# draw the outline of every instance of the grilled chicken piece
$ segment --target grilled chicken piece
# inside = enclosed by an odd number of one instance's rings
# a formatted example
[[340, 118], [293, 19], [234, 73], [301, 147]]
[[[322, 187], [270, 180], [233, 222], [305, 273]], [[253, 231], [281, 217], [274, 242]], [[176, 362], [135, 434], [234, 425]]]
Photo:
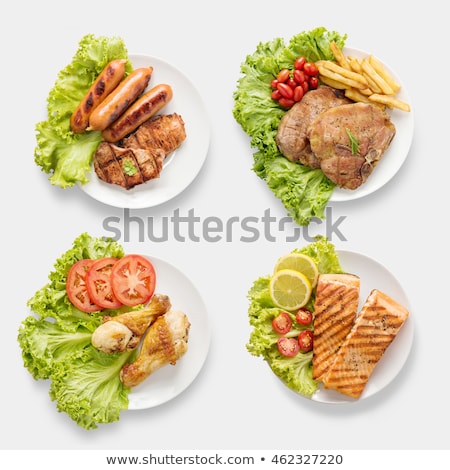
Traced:
[[155, 294], [145, 309], [137, 311], [131, 311], [113, 317], [109, 316], [104, 316], [102, 320], [103, 322], [93, 333], [91, 340], [92, 345], [96, 348], [106, 353], [112, 353], [121, 352], [134, 349], [138, 346], [140, 340], [151, 324], [160, 316], [164, 314], [172, 307], [168, 296], [159, 294]]
[[133, 363], [126, 364], [122, 369], [120, 375], [120, 379], [125, 386], [130, 388], [138, 385], [154, 372], [167, 364], [175, 365], [178, 360], [184, 355], [188, 347], [188, 339], [190, 323], [186, 315], [180, 311], [171, 310], [162, 316], [158, 317], [156, 321], [151, 325], [143, 341], [141, 349], [137, 358]]
[[309, 127], [309, 140], [311, 149], [320, 163], [320, 167], [326, 176], [340, 187], [353, 190], [362, 185], [372, 172], [388, 148], [397, 131], [388, 114], [376, 104], [360, 103], [353, 103], [332, 108], [320, 113], [312, 122]]
[[121, 141], [120, 145], [126, 148], [150, 150], [155, 149], [159, 149], [163, 150], [166, 156], [179, 147], [186, 138], [186, 132], [184, 122], [180, 115], [174, 113], [169, 115], [157, 115], [145, 122], [132, 134]]
[[98, 177], [105, 182], [118, 185], [128, 190], [145, 182], [159, 177], [163, 167], [164, 161], [168, 155], [178, 148], [186, 138], [184, 122], [180, 115], [175, 113], [168, 115], [158, 115], [145, 122], [133, 133], [116, 144], [101, 142], [94, 155], [94, 169]]
[[113, 144], [102, 142], [99, 145], [94, 155], [94, 169], [98, 177], [105, 182], [118, 185], [126, 189], [130, 189], [151, 179], [159, 177], [165, 157], [165, 153], [161, 149], [156, 149], [152, 151], [139, 149], [125, 149]]
[[406, 308], [378, 290], [373, 290], [361, 310], [351, 331], [337, 354], [335, 361], [323, 380], [325, 388], [334, 389], [350, 397], [359, 398], [363, 391], [375, 367], [402, 327], [409, 314]]
[[291, 161], [298, 161], [301, 163], [313, 168], [320, 168], [320, 163], [311, 149], [308, 132], [310, 124], [319, 114], [328, 109], [337, 106], [352, 102], [344, 96], [342, 92], [327, 86], [319, 86], [316, 90], [312, 90], [307, 93], [300, 102], [296, 103], [289, 111], [287, 111], [280, 121], [276, 137], [276, 141], [279, 149], [282, 154]]
[[335, 359], [337, 353], [354, 323], [358, 309], [360, 286], [360, 280], [357, 276], [350, 274], [320, 274], [317, 286], [314, 313], [313, 354], [312, 362], [313, 368], [313, 379], [321, 380]]

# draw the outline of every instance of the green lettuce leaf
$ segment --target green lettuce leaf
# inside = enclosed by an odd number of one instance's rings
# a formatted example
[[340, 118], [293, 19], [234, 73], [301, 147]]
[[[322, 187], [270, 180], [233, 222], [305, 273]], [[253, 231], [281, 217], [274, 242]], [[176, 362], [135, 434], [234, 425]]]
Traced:
[[347, 38], [334, 31], [329, 31], [323, 26], [307, 32], [303, 32], [293, 37], [287, 46], [281, 37], [258, 45], [254, 53], [246, 57], [245, 62], [241, 64], [241, 76], [238, 80], [237, 87], [233, 94], [234, 103], [233, 116], [250, 139], [250, 146], [255, 148], [253, 170], [260, 178], [264, 179], [276, 197], [280, 199], [291, 217], [300, 225], [308, 225], [313, 217], [324, 218], [324, 210], [336, 186], [319, 170], [314, 170], [299, 163], [289, 162], [279, 151], [275, 140], [279, 123], [285, 112], [271, 97], [270, 83], [282, 68], [291, 68], [296, 58], [302, 55], [309, 61], [316, 61], [320, 59], [334, 59], [329, 45], [333, 40], [342, 48]]
[[[84, 184], [88, 182], [93, 154], [101, 140], [101, 133], [97, 131], [92, 131], [74, 135], [70, 128], [70, 117], [74, 110], [98, 75], [111, 60], [122, 58], [128, 60], [128, 53], [122, 38], [101, 36], [97, 37], [89, 33], [80, 40], [78, 49], [72, 59], [71, 63], [59, 72], [57, 79], [47, 98], [47, 120], [36, 123], [36, 143], [34, 158], [36, 163], [46, 173], [51, 175], [49, 179], [52, 184], [63, 188], [70, 187], [77, 183]], [[132, 70], [131, 63], [127, 62], [126, 69], [127, 73]]]
[[68, 414], [77, 424], [87, 429], [94, 429], [101, 423], [107, 423], [118, 420], [121, 410], [127, 409], [129, 389], [123, 386], [119, 378], [119, 372], [125, 362], [133, 358], [131, 353], [111, 355], [98, 351], [91, 344], [92, 333], [101, 324], [103, 315], [114, 315], [131, 309], [127, 306], [117, 310], [105, 310], [88, 314], [77, 309], [70, 302], [66, 293], [67, 274], [74, 263], [82, 259], [98, 259], [104, 257], [122, 257], [124, 253], [122, 246], [110, 238], [96, 238], [84, 233], [74, 240], [73, 246], [56, 260], [53, 271], [49, 275], [49, 282], [27, 302], [33, 314], [28, 316], [19, 326], [18, 341], [21, 348], [24, 366], [35, 379], [49, 379], [51, 383], [50, 388], [50, 397], [57, 402], [57, 409]]
[[[299, 352], [295, 357], [284, 357], [278, 352], [277, 343], [279, 336], [272, 327], [272, 320], [279, 314], [280, 309], [273, 304], [269, 291], [270, 275], [266, 275], [255, 280], [248, 293], [249, 305], [248, 312], [249, 322], [252, 328], [248, 342], [246, 346], [250, 354], [260, 357], [267, 362], [274, 374], [282, 380], [287, 387], [304, 396], [311, 397], [318, 388], [318, 384], [312, 377], [312, 352]], [[308, 255], [316, 261], [320, 273], [339, 273], [343, 272], [334, 246], [324, 237], [318, 236], [314, 242], [300, 249], [296, 249], [292, 251]], [[310, 327], [301, 325], [295, 322], [295, 316], [291, 314], [294, 326], [288, 335], [297, 337], [299, 332]], [[306, 307], [310, 310], [314, 310], [315, 293], [314, 291]]]

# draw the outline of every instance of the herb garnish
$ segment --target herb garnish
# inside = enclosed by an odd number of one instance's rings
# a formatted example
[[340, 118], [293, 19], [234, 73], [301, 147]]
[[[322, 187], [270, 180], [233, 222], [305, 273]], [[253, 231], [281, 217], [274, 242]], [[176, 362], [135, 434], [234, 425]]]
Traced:
[[346, 131], [350, 141], [352, 155], [358, 154], [359, 152], [359, 142], [356, 138], [352, 133], [349, 128], [346, 128]]
[[137, 172], [137, 168], [129, 161], [124, 161], [123, 165], [123, 169], [126, 175], [129, 176], [134, 176]]

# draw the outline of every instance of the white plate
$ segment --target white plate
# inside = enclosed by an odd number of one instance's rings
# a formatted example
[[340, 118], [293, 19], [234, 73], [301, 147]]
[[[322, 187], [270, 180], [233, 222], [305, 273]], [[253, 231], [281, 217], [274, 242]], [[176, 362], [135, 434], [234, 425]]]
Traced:
[[101, 202], [115, 207], [135, 209], [153, 207], [166, 202], [179, 194], [190, 185], [199, 172], [206, 158], [210, 141], [210, 124], [204, 104], [197, 90], [184, 74], [173, 66], [158, 58], [138, 54], [129, 56], [134, 68], [152, 66], [153, 72], [148, 88], [152, 87], [159, 83], [167, 83], [173, 88], [173, 98], [159, 113], [168, 114], [175, 112], [181, 115], [185, 123], [186, 129], [186, 139], [179, 148], [168, 157], [159, 178], [152, 180], [128, 190], [116, 185], [106, 183], [97, 178], [93, 166], [89, 183], [80, 186], [83, 191], [93, 198]]
[[187, 315], [191, 325], [189, 335], [187, 352], [179, 359], [175, 365], [167, 365], [156, 371], [139, 385], [133, 388], [129, 395], [129, 410], [137, 410], [151, 408], [162, 404], [174, 398], [184, 391], [194, 380], [202, 368], [208, 353], [210, 342], [210, 326], [206, 308], [199, 293], [188, 277], [175, 267], [169, 263], [160, 259], [148, 256], [156, 269], [157, 282], [155, 292], [169, 296], [173, 309], [182, 311]]
[[[389, 182], [402, 166], [409, 152], [412, 141], [413, 135], [414, 122], [413, 111], [406, 112], [396, 109], [388, 111], [396, 128], [396, 134], [390, 146], [365, 183], [355, 190], [348, 190], [340, 188], [335, 188], [330, 199], [331, 202], [347, 201], [361, 198], [374, 192]], [[412, 109], [411, 102], [407, 91], [399, 78], [396, 74], [388, 65], [384, 64], [386, 69], [401, 86], [397, 98], [410, 104]], [[361, 58], [369, 56], [366, 52], [356, 49], [344, 47], [343, 51], [345, 55]]]
[[343, 403], [356, 402], [372, 396], [383, 389], [391, 383], [403, 367], [409, 355], [413, 343], [414, 327], [411, 309], [407, 296], [399, 282], [389, 270], [378, 262], [364, 255], [354, 252], [338, 250], [338, 255], [343, 269], [347, 272], [359, 276], [361, 284], [360, 293], [360, 309], [368, 296], [371, 290], [376, 288], [390, 296], [409, 310], [410, 315], [389, 347], [376, 366], [360, 398], [356, 400], [332, 390], [327, 390], [321, 385], [318, 391], [312, 396], [312, 400], [324, 403]]

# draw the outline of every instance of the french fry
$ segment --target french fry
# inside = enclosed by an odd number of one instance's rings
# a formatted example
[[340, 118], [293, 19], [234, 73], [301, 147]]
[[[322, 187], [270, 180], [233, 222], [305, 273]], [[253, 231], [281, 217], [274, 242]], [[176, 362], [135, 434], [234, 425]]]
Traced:
[[347, 59], [349, 63], [352, 70], [356, 73], [362, 73], [362, 70], [360, 62], [357, 58], [349, 56]]
[[406, 112], [410, 112], [410, 108], [409, 104], [405, 102], [395, 98], [391, 95], [373, 94], [369, 96], [369, 100], [374, 102], [383, 104], [390, 108], [396, 108]]
[[320, 78], [321, 80], [324, 84], [336, 89], [341, 90], [345, 90], [349, 88], [349, 87], [341, 82], [325, 76], [321, 74]]
[[337, 45], [333, 40], [330, 44], [330, 48], [338, 64], [342, 67], [348, 70], [351, 70], [351, 67], [347, 59], [340, 48]]
[[395, 93], [399, 91], [400, 87], [400, 86], [388, 72], [385, 68], [381, 61], [378, 60], [375, 56], [371, 55], [369, 57], [369, 62], [378, 74], [385, 80]]
[[385, 95], [395, 95], [394, 91], [389, 85], [376, 71], [370, 63], [367, 58], [362, 61], [361, 65], [363, 70], [376, 84], [381, 90]]
[[[325, 61], [317, 61], [316, 64], [318, 68], [319, 72], [322, 77], [326, 77], [342, 84], [346, 88], [353, 87], [351, 88], [363, 89], [367, 88], [368, 84], [364, 77], [341, 67], [333, 62]], [[357, 80], [351, 77], [356, 75]]]
[[345, 96], [351, 100], [357, 102], [368, 103], [375, 104], [384, 110], [387, 106], [383, 104], [369, 99], [369, 97], [361, 93], [359, 90], [350, 88], [345, 90]]

